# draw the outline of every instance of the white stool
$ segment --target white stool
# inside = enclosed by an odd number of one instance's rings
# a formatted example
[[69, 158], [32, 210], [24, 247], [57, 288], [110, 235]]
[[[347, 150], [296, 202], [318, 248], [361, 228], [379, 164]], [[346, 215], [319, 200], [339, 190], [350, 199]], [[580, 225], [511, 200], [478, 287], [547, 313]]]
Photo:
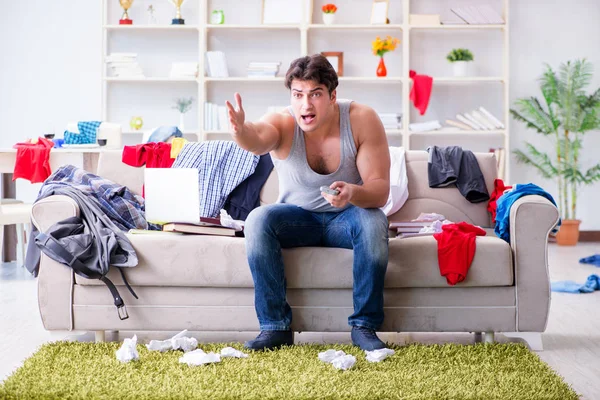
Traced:
[[25, 260], [26, 246], [25, 248], [25, 233], [30, 231], [30, 227], [32, 204], [25, 204], [21, 201], [14, 199], [0, 199], [0, 255], [3, 254], [4, 236], [4, 225], [16, 225], [17, 235], [17, 262], [19, 265], [23, 265]]

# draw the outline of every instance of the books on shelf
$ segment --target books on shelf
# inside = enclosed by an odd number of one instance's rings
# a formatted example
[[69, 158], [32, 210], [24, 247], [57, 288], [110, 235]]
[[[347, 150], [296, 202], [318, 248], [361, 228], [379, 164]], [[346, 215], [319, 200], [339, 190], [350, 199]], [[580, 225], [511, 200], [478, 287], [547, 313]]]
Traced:
[[225, 53], [221, 51], [206, 51], [206, 73], [208, 77], [226, 78], [229, 77]]
[[485, 5], [457, 7], [450, 9], [453, 13], [468, 24], [503, 24], [505, 23], [502, 17], [488, 4], [483, 4]]
[[168, 75], [172, 78], [196, 78], [198, 75], [198, 62], [173, 62], [171, 66], [170, 75]]
[[479, 107], [479, 109], [461, 114], [457, 114], [456, 117], [457, 121], [451, 120], [449, 119], [445, 121], [447, 125], [466, 130], [489, 130], [504, 129], [504, 124], [483, 107]]
[[504, 180], [505, 178], [505, 172], [506, 152], [504, 148], [491, 148], [489, 152], [494, 153], [497, 163], [498, 178]]
[[426, 122], [418, 123], [413, 123], [409, 124], [409, 127], [410, 131], [415, 132], [419, 132], [430, 131], [435, 130], [443, 128], [442, 127], [438, 120], [435, 120]]
[[278, 75], [281, 62], [250, 62], [247, 67], [247, 76], [250, 78], [272, 78]]
[[108, 66], [116, 77], [143, 78], [144, 76], [143, 70], [137, 61], [137, 53], [112, 53], [106, 57], [105, 61]]
[[398, 129], [402, 128], [402, 113], [377, 113], [383, 125], [385, 130]]
[[173, 232], [193, 234], [213, 235], [220, 236], [242, 236], [242, 230], [237, 229], [221, 225], [219, 218], [200, 217], [200, 221], [196, 223], [171, 222], [163, 225], [163, 232]]
[[204, 130], [209, 131], [227, 131], [229, 128], [229, 123], [227, 109], [225, 105], [219, 105], [205, 101], [204, 106]]

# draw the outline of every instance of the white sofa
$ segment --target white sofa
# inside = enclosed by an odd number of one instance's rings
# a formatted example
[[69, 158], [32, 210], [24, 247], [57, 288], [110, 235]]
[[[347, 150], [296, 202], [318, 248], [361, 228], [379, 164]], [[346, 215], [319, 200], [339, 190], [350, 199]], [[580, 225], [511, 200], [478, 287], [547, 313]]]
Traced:
[[[534, 348], [541, 348], [541, 332], [545, 331], [550, 303], [550, 289], [547, 262], [547, 236], [558, 220], [558, 210], [545, 197], [527, 196], [516, 201], [510, 212], [511, 243], [507, 243], [494, 235], [486, 203], [472, 204], [466, 201], [454, 187], [430, 189], [427, 177], [427, 156], [426, 152], [408, 151], [406, 156], [409, 185], [409, 197], [405, 205], [389, 220], [404, 220], [415, 217], [421, 212], [438, 212], [455, 222], [464, 221], [487, 228], [488, 235], [476, 239], [476, 252], [466, 280], [454, 286], [449, 286], [439, 272], [436, 241], [433, 237], [391, 238], [389, 242], [389, 263], [386, 276], [384, 297], [385, 317], [381, 332], [485, 332], [487, 340], [493, 340], [493, 332], [519, 332], [528, 334]], [[39, 307], [44, 327], [49, 330], [96, 331], [102, 340], [104, 331], [173, 331], [185, 329], [192, 331], [258, 331], [258, 322], [255, 314], [253, 281], [247, 264], [244, 238], [201, 236], [128, 235], [139, 256], [139, 266], [127, 270], [127, 277], [140, 299], [135, 300], [124, 286], [118, 287], [130, 314], [127, 320], [119, 320], [108, 290], [101, 281], [84, 279], [70, 269], [42, 255], [39, 273]], [[352, 313], [352, 250], [309, 247], [284, 250], [289, 301], [294, 313], [292, 328], [296, 331], [337, 332], [350, 331], [346, 318]], [[143, 183], [143, 169], [130, 167], [120, 162], [121, 152], [108, 150], [100, 154], [97, 174], [129, 187], [139, 194]], [[55, 222], [78, 213], [77, 205], [69, 198], [55, 195], [34, 204], [32, 214], [34, 222], [42, 231]], [[496, 160], [492, 154], [476, 154], [490, 194], [496, 175]], [[277, 178], [275, 170], [261, 191], [262, 204], [273, 202], [277, 196]], [[123, 284], [120, 275], [114, 269], [108, 275], [115, 284]]]

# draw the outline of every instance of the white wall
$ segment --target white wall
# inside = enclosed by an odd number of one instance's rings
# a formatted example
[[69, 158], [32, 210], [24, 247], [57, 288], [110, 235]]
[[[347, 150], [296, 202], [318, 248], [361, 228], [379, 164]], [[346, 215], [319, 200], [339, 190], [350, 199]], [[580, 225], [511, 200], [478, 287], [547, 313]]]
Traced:
[[[511, 1], [511, 29], [510, 50], [511, 54], [510, 77], [510, 93], [511, 105], [519, 97], [535, 96], [542, 99], [536, 79], [544, 72], [544, 62], [556, 69], [563, 62], [580, 58], [587, 58], [596, 68], [591, 88], [597, 89], [600, 85], [600, 3], [596, 0], [585, 0], [548, 2], [543, 0], [527, 0], [525, 1]], [[582, 221], [581, 230], [600, 230], [600, 215], [598, 211], [597, 202], [600, 195], [600, 183], [582, 189], [579, 195], [578, 216]], [[513, 158], [511, 162], [511, 174], [515, 181], [536, 183], [557, 197], [557, 190], [553, 182], [542, 180], [531, 168], [516, 163]], [[584, 138], [581, 161], [586, 168], [600, 162], [600, 131], [589, 132]], [[523, 141], [544, 144], [550, 149], [542, 136], [524, 128], [522, 124], [512, 120], [510, 124], [511, 138], [513, 148], [523, 148]]]
[[[68, 121], [101, 118], [101, 8], [98, 1], [68, 1], [64, 0], [17, 2], [10, 0], [0, 0], [3, 11], [0, 15], [0, 120], [2, 128], [0, 147], [8, 147], [19, 140], [40, 135], [51, 128], [60, 132]], [[580, 0], [551, 2], [540, 0], [512, 0], [510, 8], [510, 99], [512, 104], [517, 97], [539, 95], [536, 79], [541, 75], [545, 61], [554, 67], [566, 60], [585, 57], [597, 67], [592, 87], [600, 87], [600, 3], [595, 0]], [[428, 114], [419, 118], [443, 116], [445, 108], [467, 109], [472, 105], [461, 100], [463, 92], [456, 95], [452, 88], [436, 87]], [[581, 190], [579, 216], [583, 220], [582, 229], [600, 231], [600, 214], [595, 212], [594, 201], [600, 194], [600, 184]], [[424, 50], [433, 54], [444, 54], [447, 48], [470, 39], [469, 46], [478, 47], [477, 39], [454, 36], [449, 43], [434, 36], [413, 37], [423, 41]], [[544, 181], [530, 168], [517, 164], [511, 160], [512, 181], [536, 183], [553, 193], [557, 190], [552, 183]], [[337, 1], [343, 8], [345, 21], [357, 23], [365, 12], [367, 0]], [[600, 132], [592, 132], [585, 137], [582, 163], [589, 164], [600, 161], [596, 150], [600, 144]], [[523, 140], [542, 142], [542, 137], [525, 130], [521, 124], [510, 121], [512, 148], [522, 147]], [[229, 97], [232, 90], [253, 91], [252, 87], [240, 87], [227, 83], [209, 88], [209, 96], [219, 102]], [[274, 85], [265, 90], [261, 97], [262, 105], [280, 104], [288, 99], [281, 87]], [[334, 48], [348, 46], [356, 35], [331, 35], [337, 39], [328, 48], [315, 50], [343, 51], [350, 56], [363, 57], [355, 50]], [[478, 50], [480, 65], [492, 75], [497, 61], [497, 52]], [[349, 85], [339, 90], [346, 97], [364, 96], [364, 102], [375, 101], [373, 94], [365, 94], [361, 87]], [[227, 22], [238, 22], [229, 10], [239, 10], [239, 2], [231, 0], [212, 0], [211, 5], [224, 4]], [[184, 15], [191, 24], [197, 21], [196, 2], [190, 1], [184, 7]], [[412, 8], [420, 7], [425, 11], [436, 5], [436, 0], [412, 0]], [[253, 18], [260, 14], [255, 10], [261, 2], [254, 0], [243, 4], [251, 9], [242, 11]], [[32, 198], [34, 192], [24, 183], [18, 185], [19, 197]], [[376, 68], [376, 61], [366, 47], [364, 62], [367, 66], [360, 69]], [[161, 5], [161, 1], [139, 0], [135, 3], [141, 10], [151, 3]], [[462, 4], [469, 0], [438, 0], [444, 6]], [[418, 54], [413, 54], [414, 67], [426, 68], [427, 63], [419, 64]], [[224, 33], [220, 39], [232, 46], [236, 42]], [[389, 61], [399, 64], [402, 56], [397, 51]], [[298, 40], [282, 35], [282, 39], [297, 47]], [[158, 37], [147, 46], [160, 45], [165, 40]], [[502, 110], [496, 100], [491, 100], [490, 107]], [[320, 46], [323, 36], [314, 39], [314, 46]], [[397, 5], [392, 5], [396, 18], [400, 18]], [[218, 47], [219, 43], [212, 39], [208, 46]], [[259, 115], [259, 108], [251, 110], [251, 116]], [[145, 14], [136, 18], [145, 24]], [[241, 37], [240, 48], [248, 45]], [[400, 103], [391, 102], [394, 108], [400, 108]], [[141, 91], [140, 100], [149, 95]], [[181, 40], [198, 40], [182, 36]], [[349, 11], [351, 3], [357, 11]], [[475, 92], [486, 89], [470, 88]], [[165, 53], [172, 58], [173, 51]], [[489, 0], [497, 5], [499, 0]], [[491, 32], [493, 43], [497, 40]], [[126, 119], [128, 113], [118, 118]]]

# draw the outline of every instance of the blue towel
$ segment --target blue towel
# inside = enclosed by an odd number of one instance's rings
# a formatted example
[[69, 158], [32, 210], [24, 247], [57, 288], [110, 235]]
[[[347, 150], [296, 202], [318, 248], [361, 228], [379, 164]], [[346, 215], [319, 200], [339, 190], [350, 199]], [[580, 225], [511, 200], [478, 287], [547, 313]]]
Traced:
[[580, 293], [590, 293], [596, 290], [600, 290], [600, 276], [593, 274], [587, 278], [586, 283], [582, 284], [577, 283], [573, 281], [560, 281], [551, 283], [551, 290], [555, 292]]
[[[551, 195], [537, 185], [530, 183], [526, 184], [517, 184], [513, 190], [501, 196], [497, 201], [497, 210], [495, 230], [496, 235], [507, 242], [510, 242], [510, 228], [509, 224], [510, 210], [514, 202], [520, 198], [527, 195], [539, 195], [545, 197], [556, 206], [556, 203]], [[558, 226], [562, 223], [559, 219]]]
[[581, 263], [590, 264], [600, 267], [600, 254], [596, 254], [591, 256], [582, 258], [578, 261]]
[[97, 130], [101, 123], [100, 121], [79, 121], [78, 126], [79, 134], [65, 130], [64, 135], [64, 144], [96, 144], [96, 138]]

